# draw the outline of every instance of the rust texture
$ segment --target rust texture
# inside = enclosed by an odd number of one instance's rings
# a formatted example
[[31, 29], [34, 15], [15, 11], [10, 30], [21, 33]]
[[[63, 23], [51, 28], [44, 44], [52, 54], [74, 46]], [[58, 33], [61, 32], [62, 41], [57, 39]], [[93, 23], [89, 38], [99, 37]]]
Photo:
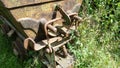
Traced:
[[[45, 3], [37, 6], [27, 7], [26, 7], [13, 10], [11, 10], [12, 13], [15, 18], [18, 19], [27, 17], [39, 19], [44, 17], [45, 18], [48, 20], [50, 20], [52, 15], [53, 10], [55, 6], [55, 4], [60, 4], [65, 11], [70, 10], [75, 4], [83, 2], [80, 0], [63, 0], [59, 1], [53, 0], [2, 0], [2, 1], [5, 5], [5, 6], [9, 8], [19, 6], [31, 4], [40, 3]], [[56, 2], [53, 2], [54, 1]]]
[[[80, 22], [81, 24], [82, 18], [78, 16], [78, 14], [82, 1], [83, 0], [1, 0], [0, 3], [0, 20], [5, 24], [0, 25], [3, 34], [4, 33], [6, 35], [11, 36], [14, 34], [16, 34], [16, 40], [13, 41], [13, 49], [14, 53], [22, 59], [26, 59], [25, 58], [27, 55], [27, 50], [30, 50], [39, 51], [39, 54], [40, 60], [44, 65], [45, 67], [50, 68], [73, 68], [74, 64], [74, 59], [75, 59], [71, 53], [69, 51], [66, 46], [67, 43], [73, 39], [70, 37], [72, 33], [70, 32], [74, 30], [74, 33], [78, 33], [76, 31], [78, 26]], [[4, 4], [1, 3], [3, 2]]]

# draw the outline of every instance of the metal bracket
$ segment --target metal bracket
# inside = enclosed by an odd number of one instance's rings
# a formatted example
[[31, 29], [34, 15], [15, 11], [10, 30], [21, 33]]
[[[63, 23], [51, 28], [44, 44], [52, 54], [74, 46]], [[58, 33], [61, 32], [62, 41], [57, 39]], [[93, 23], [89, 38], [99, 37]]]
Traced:
[[54, 10], [53, 17], [52, 19], [56, 18], [57, 12], [58, 10], [62, 16], [62, 17], [64, 20], [66, 25], [69, 25], [71, 23], [71, 19], [70, 18], [67, 14], [60, 6], [61, 5], [56, 5]]

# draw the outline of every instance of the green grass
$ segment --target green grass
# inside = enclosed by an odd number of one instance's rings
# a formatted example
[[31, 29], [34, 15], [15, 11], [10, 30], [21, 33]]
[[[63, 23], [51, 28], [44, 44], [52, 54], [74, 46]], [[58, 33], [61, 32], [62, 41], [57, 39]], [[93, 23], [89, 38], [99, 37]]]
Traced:
[[75, 54], [77, 60], [76, 61], [76, 68], [118, 68], [120, 65], [120, 41], [116, 40], [115, 40], [111, 37], [115, 37], [112, 35], [115, 33], [111, 32], [105, 32], [100, 35], [100, 31], [102, 31], [98, 29], [99, 27], [99, 25], [93, 25], [92, 23], [92, 27], [89, 23], [88, 25], [88, 22], [84, 22], [84, 24], [81, 24], [79, 29], [80, 35], [80, 37], [79, 38], [75, 38], [76, 43], [75, 41], [75, 43], [71, 45], [72, 44], [69, 44], [70, 46], [71, 51]]
[[[76, 60], [75, 68], [119, 68], [120, 66], [120, 4], [119, 0], [104, 0], [106, 1], [100, 0], [94, 0], [90, 1], [86, 0], [87, 1], [83, 1], [83, 4], [79, 15], [84, 18], [86, 18], [86, 20], [85, 20], [81, 23], [79, 29], [78, 27], [78, 32], [80, 36], [78, 37], [74, 36], [74, 35], [72, 36], [75, 42], [72, 44], [68, 44], [69, 47], [72, 52], [74, 53]], [[26, 68], [30, 68], [35, 65], [36, 65], [36, 68], [38, 68], [39, 65], [37, 61], [36, 60], [33, 62], [32, 58], [22, 63], [15, 57], [12, 51], [11, 40], [5, 37], [0, 33], [0, 63], [1, 67], [0, 68], [21, 68], [25, 67]]]
[[12, 51], [12, 46], [10, 40], [2, 35], [0, 31], [0, 63], [1, 67], [0, 68], [9, 68], [7, 67], [12, 68], [22, 68], [21, 64], [19, 63], [17, 59], [14, 55]]
[[[12, 44], [11, 41], [12, 43], [12, 38], [7, 39], [9, 38], [7, 37], [2, 35], [1, 31], [0, 34], [0, 66], [1, 64], [0, 68], [31, 68], [36, 67], [37, 68], [41, 67], [40, 63], [36, 60], [39, 59], [37, 57], [33, 57], [29, 58], [23, 62], [13, 54]], [[33, 56], [35, 55], [33, 54], [32, 54]]]
[[[39, 62], [38, 60], [37, 62], [38, 57], [34, 55], [36, 54], [33, 52], [33, 54], [30, 54], [33, 56], [31, 57], [32, 56], [28, 57], [29, 58], [24, 61], [24, 62], [19, 59], [19, 58], [14, 55], [13, 50], [12, 43], [14, 36], [9, 38], [5, 36], [1, 33], [1, 30], [0, 33], [0, 66], [1, 64], [0, 68], [31, 68], [35, 67], [36, 68], [40, 68], [41, 66]], [[0, 25], [2, 23], [0, 20]]]
[[84, 1], [82, 8], [82, 12], [80, 12], [80, 16], [87, 18], [85, 19], [87, 20], [83, 21], [78, 30], [80, 36], [79, 37], [75, 37], [73, 36], [75, 43], [73, 44], [69, 44], [70, 46], [71, 51], [73, 52], [76, 58], [76, 63], [75, 68], [119, 68], [120, 66], [120, 19], [120, 2], [117, 0], [116, 1], [112, 0], [106, 1], [99, 0], [94, 0], [92, 1]]

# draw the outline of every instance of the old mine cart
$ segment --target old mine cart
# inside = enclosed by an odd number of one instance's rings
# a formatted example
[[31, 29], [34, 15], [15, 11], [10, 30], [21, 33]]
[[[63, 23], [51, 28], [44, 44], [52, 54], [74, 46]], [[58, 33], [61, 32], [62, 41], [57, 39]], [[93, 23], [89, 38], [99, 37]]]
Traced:
[[22, 59], [23, 59], [27, 56], [27, 52], [31, 50], [35, 51], [39, 53], [40, 60], [46, 68], [72, 68], [74, 65], [74, 58], [68, 51], [68, 47], [67, 49], [66, 44], [71, 40], [70, 35], [71, 37], [71, 31], [75, 31], [76, 29], [76, 28], [81, 21], [81, 19], [78, 15], [79, 9], [81, 5], [82, 1], [83, 0], [0, 0], [0, 21], [4, 22], [0, 25], [1, 31], [4, 35], [8, 36], [8, 38], [14, 35], [15, 35], [16, 40], [13, 41], [13, 51], [15, 54], [17, 56]]

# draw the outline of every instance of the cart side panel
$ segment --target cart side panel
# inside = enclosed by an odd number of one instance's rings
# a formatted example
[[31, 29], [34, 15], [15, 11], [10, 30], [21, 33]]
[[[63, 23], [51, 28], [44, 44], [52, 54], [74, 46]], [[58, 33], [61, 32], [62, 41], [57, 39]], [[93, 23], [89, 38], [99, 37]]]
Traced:
[[21, 38], [24, 39], [28, 37], [23, 30], [23, 28], [20, 23], [18, 23], [11, 13], [9, 11], [0, 0], [0, 16], [4, 17], [7, 21], [6, 23], [9, 24], [10, 27], [15, 30], [18, 34], [18, 36], [19, 34]]
[[64, 11], [70, 10], [74, 5], [78, 3], [82, 3], [82, 0], [1, 0], [4, 2], [5, 6], [9, 8], [19, 6], [26, 5], [30, 4], [41, 3], [41, 5], [35, 6], [26, 7], [13, 10], [11, 10], [11, 11], [13, 15], [16, 19], [27, 17], [36, 18], [36, 19], [43, 18], [43, 17], [47, 19], [48, 20], [50, 20], [52, 15], [53, 10], [55, 6], [55, 4], [60, 4], [63, 8], [64, 9], [66, 10]]

